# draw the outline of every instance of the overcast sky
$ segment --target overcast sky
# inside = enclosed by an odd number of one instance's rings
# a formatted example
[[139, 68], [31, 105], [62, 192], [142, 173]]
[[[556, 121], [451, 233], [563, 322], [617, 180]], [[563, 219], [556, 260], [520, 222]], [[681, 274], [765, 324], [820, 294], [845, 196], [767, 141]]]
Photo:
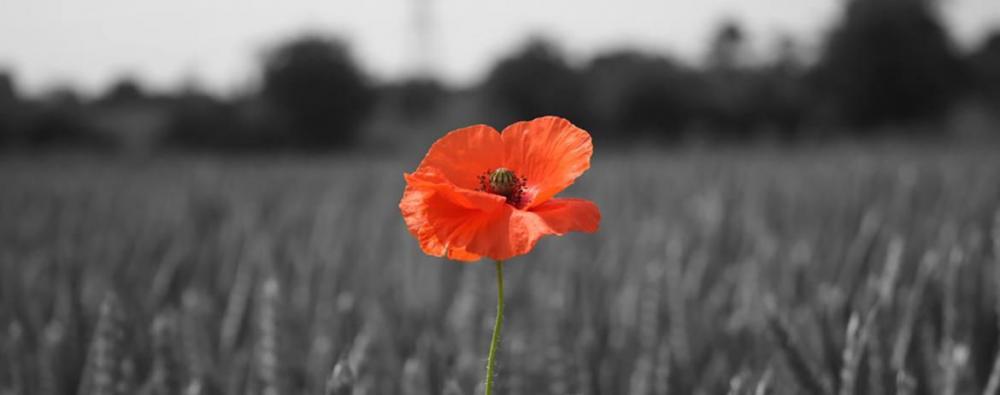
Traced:
[[[22, 89], [35, 93], [63, 83], [92, 92], [99, 91], [118, 75], [129, 74], [160, 90], [191, 80], [217, 92], [229, 92], [253, 80], [262, 48], [295, 34], [312, 31], [331, 32], [347, 39], [358, 60], [376, 79], [394, 79], [412, 72], [416, 56], [414, 0], [365, 0], [361, 1], [275, 0], [0, 0], [0, 68], [14, 73]], [[681, 1], [606, 0], [598, 1], [562, 0], [422, 0], [431, 2], [430, 61], [438, 74], [452, 84], [476, 83], [496, 58], [513, 49], [531, 35], [540, 34], [556, 39], [576, 59], [584, 59], [602, 50], [623, 45], [672, 54], [692, 62], [702, 55], [705, 42], [720, 21], [732, 17], [744, 23], [758, 52], [763, 52], [782, 33], [791, 34], [806, 47], [815, 46], [820, 35], [839, 14], [842, 0], [715, 0]], [[996, 0], [946, 0], [943, 7], [949, 28], [962, 46], [977, 45], [987, 31], [1000, 28], [1000, 2]]]

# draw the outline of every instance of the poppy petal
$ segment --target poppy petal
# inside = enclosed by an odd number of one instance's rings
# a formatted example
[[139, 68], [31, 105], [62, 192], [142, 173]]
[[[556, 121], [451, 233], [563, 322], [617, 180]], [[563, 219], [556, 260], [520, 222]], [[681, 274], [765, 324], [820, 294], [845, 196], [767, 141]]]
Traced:
[[505, 203], [505, 198], [501, 196], [484, 192], [461, 188], [451, 183], [439, 169], [431, 167], [425, 167], [412, 174], [403, 173], [408, 185], [418, 188], [424, 188], [432, 190], [440, 194], [448, 200], [460, 206], [471, 209], [476, 209], [484, 211], [492, 211]]
[[504, 260], [530, 252], [542, 237], [548, 235], [563, 235], [571, 231], [596, 232], [600, 221], [600, 212], [594, 203], [581, 199], [550, 199], [530, 211], [518, 210], [508, 206], [491, 214], [487, 214], [480, 218], [471, 229], [472, 234], [468, 238], [468, 243], [463, 245], [464, 239], [459, 241], [466, 251], [499, 260]]
[[598, 231], [601, 214], [596, 204], [588, 200], [573, 198], [558, 198], [548, 200], [530, 210], [545, 224], [549, 231], [548, 234], [561, 235], [573, 231], [592, 233]]
[[432, 212], [431, 217], [432, 227], [438, 230], [437, 237], [451, 245], [473, 254], [489, 257], [495, 260], [505, 260], [530, 252], [542, 237], [548, 235], [563, 235], [573, 231], [594, 232], [598, 229], [601, 215], [596, 205], [588, 200], [567, 198], [568, 199], [551, 199], [530, 211], [518, 210], [507, 205], [491, 213], [480, 212], [474, 217], [466, 217], [465, 221], [435, 217], [443, 212]]
[[485, 172], [503, 166], [503, 142], [498, 132], [492, 127], [485, 125], [475, 125], [452, 131], [435, 142], [428, 151], [418, 168], [429, 167], [437, 168], [451, 183], [462, 188], [474, 190], [479, 187], [479, 176]]
[[480, 256], [468, 252], [461, 248], [454, 247], [450, 248], [439, 240], [437, 235], [428, 218], [428, 204], [432, 202], [432, 198], [437, 192], [431, 188], [409, 185], [404, 190], [403, 196], [399, 206], [406, 224], [409, 231], [418, 241], [422, 250], [428, 255], [468, 262], [479, 260]]
[[578, 177], [588, 169], [593, 151], [593, 144], [589, 134], [565, 119], [553, 116], [547, 116], [528, 121], [515, 123], [505, 128], [501, 135], [505, 150], [505, 166], [526, 179], [525, 195], [529, 200], [526, 210], [541, 204], [569, 186]]
[[438, 238], [471, 253], [488, 257], [497, 260], [506, 260], [512, 257], [525, 254], [530, 251], [537, 239], [516, 222], [520, 211], [506, 204], [502, 209], [489, 213], [479, 212], [478, 216], [468, 216], [457, 221], [437, 216], [435, 212], [431, 214], [432, 226], [438, 230]]

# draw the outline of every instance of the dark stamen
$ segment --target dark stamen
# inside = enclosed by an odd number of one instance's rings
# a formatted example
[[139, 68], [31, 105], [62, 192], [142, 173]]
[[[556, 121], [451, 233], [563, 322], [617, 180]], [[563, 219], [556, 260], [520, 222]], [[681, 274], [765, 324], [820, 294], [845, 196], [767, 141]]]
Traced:
[[518, 177], [512, 170], [504, 168], [496, 168], [498, 169], [489, 170], [478, 176], [480, 186], [479, 190], [485, 192], [505, 196], [507, 203], [517, 207], [521, 207], [523, 203], [524, 191], [527, 179], [524, 177]]

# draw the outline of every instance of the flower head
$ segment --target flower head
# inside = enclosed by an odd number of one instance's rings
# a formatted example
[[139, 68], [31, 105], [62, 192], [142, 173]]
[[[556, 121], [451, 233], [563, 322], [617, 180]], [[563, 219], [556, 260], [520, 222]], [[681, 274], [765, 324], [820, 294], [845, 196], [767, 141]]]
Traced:
[[596, 205], [584, 199], [553, 198], [589, 168], [593, 147], [589, 134], [561, 117], [548, 116], [509, 125], [501, 134], [487, 125], [476, 125], [452, 131], [434, 143], [416, 170], [404, 175], [407, 184], [399, 206], [409, 231], [419, 240], [422, 250], [429, 255], [464, 261], [475, 261], [484, 256], [497, 260], [505, 260], [529, 252], [541, 237], [547, 235], [562, 235], [572, 231], [595, 232], [599, 225], [600, 213]]

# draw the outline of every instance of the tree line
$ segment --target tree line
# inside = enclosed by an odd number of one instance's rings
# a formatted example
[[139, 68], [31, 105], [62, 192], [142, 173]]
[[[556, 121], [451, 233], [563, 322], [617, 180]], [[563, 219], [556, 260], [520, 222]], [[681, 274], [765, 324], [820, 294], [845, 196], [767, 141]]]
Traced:
[[555, 43], [538, 37], [498, 61], [481, 83], [464, 92], [450, 90], [432, 78], [416, 78], [393, 84], [376, 84], [359, 67], [342, 41], [317, 35], [297, 37], [269, 51], [260, 64], [258, 85], [244, 94], [222, 99], [192, 86], [169, 93], [149, 93], [135, 79], [121, 78], [97, 98], [84, 98], [69, 88], [53, 91], [37, 98], [20, 94], [12, 75], [0, 73], [0, 147], [8, 150], [65, 147], [113, 150], [131, 147], [220, 150], [322, 150], [353, 147], [373, 118], [389, 114], [404, 122], [436, 118], [452, 102], [474, 96], [478, 111], [498, 124], [548, 114], [565, 116], [607, 141], [645, 139], [669, 142], [689, 140], [745, 141], [763, 138], [794, 141], [837, 136], [861, 137], [900, 133], [931, 135], [945, 133], [939, 125], [956, 106], [970, 103], [995, 113], [1000, 112], [1000, 30], [970, 51], [958, 50], [942, 24], [934, 2], [926, 0], [850, 0], [813, 58], [803, 56], [792, 39], [784, 39], [768, 59], [748, 59], [747, 32], [734, 20], [719, 25], [704, 59], [696, 64], [681, 62], [667, 55], [624, 49], [602, 53], [580, 65], [570, 61]]

